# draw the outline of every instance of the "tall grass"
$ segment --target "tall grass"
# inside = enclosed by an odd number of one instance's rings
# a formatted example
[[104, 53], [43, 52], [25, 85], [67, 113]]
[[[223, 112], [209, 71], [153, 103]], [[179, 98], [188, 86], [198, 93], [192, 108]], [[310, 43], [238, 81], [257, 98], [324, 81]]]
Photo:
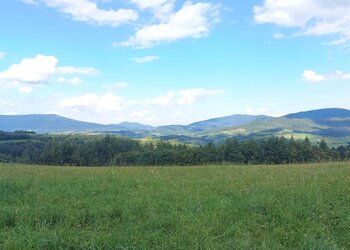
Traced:
[[79, 168], [0, 165], [0, 249], [250, 249], [350, 249], [350, 163], [345, 163], [277, 166], [209, 166], [186, 168], [177, 167], [159, 168]]

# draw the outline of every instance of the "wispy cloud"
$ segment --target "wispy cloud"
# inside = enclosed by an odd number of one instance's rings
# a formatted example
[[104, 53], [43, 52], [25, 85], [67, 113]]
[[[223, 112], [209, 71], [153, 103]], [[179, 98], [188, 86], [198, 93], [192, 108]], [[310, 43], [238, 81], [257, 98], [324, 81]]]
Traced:
[[145, 100], [146, 103], [154, 105], [165, 106], [181, 106], [192, 105], [196, 103], [198, 101], [205, 98], [210, 97], [216, 96], [221, 94], [225, 92], [224, 91], [219, 89], [213, 89], [198, 88], [194, 89], [184, 89], [176, 91], [170, 91], [168, 92], [164, 95]]
[[161, 58], [158, 56], [146, 56], [144, 57], [137, 57], [133, 59], [136, 63], [141, 64], [147, 63], [158, 60]]
[[112, 92], [116, 90], [124, 89], [129, 87], [129, 83], [125, 82], [118, 82], [116, 83], [108, 84], [104, 85], [104, 87], [108, 92]]
[[312, 83], [317, 83], [325, 81], [334, 81], [338, 80], [339, 81], [350, 80], [350, 73], [346, 73], [342, 71], [335, 71], [330, 73], [322, 74], [316, 73], [315, 71], [311, 70], [305, 70], [302, 76], [303, 81], [309, 82]]
[[62, 66], [64, 67], [59, 67], [56, 69], [56, 73], [64, 75], [65, 74], [72, 74], [89, 75], [96, 75], [100, 74], [100, 71], [95, 68], [91, 67], [80, 67], [66, 66]]
[[49, 7], [56, 9], [60, 12], [75, 20], [92, 24], [99, 25], [107, 25], [115, 27], [125, 23], [136, 21], [138, 18], [138, 13], [131, 9], [119, 9], [115, 10], [111, 9], [100, 9], [94, 1], [86, 0], [25, 0], [21, 1], [30, 4], [43, 4]]
[[2, 51], [0, 51], [0, 60], [4, 59], [6, 55], [6, 53]]

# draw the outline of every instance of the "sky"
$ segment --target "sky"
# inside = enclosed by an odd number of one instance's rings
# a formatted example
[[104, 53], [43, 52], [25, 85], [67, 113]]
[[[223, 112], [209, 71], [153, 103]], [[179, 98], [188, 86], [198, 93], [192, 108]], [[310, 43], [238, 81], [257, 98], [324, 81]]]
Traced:
[[346, 0], [184, 0], [0, 0], [0, 114], [6, 115], [25, 114], [56, 114], [75, 119], [106, 124], [128, 121], [153, 125], [184, 124], [206, 119], [236, 114], [261, 114], [277, 116], [300, 111], [334, 107], [350, 109], [350, 1]]

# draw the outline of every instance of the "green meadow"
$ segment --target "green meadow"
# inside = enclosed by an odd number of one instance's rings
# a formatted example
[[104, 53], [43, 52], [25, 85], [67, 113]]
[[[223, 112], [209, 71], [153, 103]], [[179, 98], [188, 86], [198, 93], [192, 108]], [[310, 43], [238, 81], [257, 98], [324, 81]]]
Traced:
[[89, 168], [0, 165], [0, 249], [251, 249], [350, 249], [350, 163], [326, 163], [324, 164], [264, 166], [213, 166], [191, 167], [171, 167]]

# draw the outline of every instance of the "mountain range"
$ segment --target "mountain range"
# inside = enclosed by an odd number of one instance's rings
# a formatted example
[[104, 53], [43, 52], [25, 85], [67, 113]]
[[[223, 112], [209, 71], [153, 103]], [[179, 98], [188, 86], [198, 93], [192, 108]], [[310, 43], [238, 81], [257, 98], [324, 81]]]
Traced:
[[6, 131], [27, 130], [33, 131], [39, 133], [108, 133], [121, 135], [139, 139], [144, 138], [149, 138], [202, 144], [211, 141], [220, 141], [228, 138], [235, 137], [240, 139], [263, 138], [273, 136], [281, 136], [299, 138], [309, 137], [310, 140], [315, 142], [323, 138], [327, 139], [332, 145], [346, 144], [350, 144], [350, 110], [335, 108], [329, 108], [296, 113], [290, 114], [280, 117], [244, 115], [234, 115], [196, 122], [188, 125], [172, 125], [155, 127], [138, 123], [133, 123], [127, 122], [116, 124], [105, 125], [79, 121], [56, 115], [0, 115], [0, 130]]
[[0, 130], [6, 131], [27, 130], [33, 131], [39, 133], [79, 132], [99, 132], [137, 131], [153, 131], [154, 133], [167, 134], [179, 134], [183, 133], [188, 134], [192, 134], [195, 132], [202, 132], [213, 129], [221, 129], [229, 127], [233, 127], [247, 124], [254, 121], [270, 119], [272, 117], [265, 116], [235, 115], [202, 121], [187, 125], [172, 125], [155, 127], [138, 123], [126, 122], [115, 124], [104, 125], [95, 123], [85, 122], [67, 118], [62, 116], [51, 114], [46, 115], [42, 114], [35, 114], [31, 115], [0, 115]]

